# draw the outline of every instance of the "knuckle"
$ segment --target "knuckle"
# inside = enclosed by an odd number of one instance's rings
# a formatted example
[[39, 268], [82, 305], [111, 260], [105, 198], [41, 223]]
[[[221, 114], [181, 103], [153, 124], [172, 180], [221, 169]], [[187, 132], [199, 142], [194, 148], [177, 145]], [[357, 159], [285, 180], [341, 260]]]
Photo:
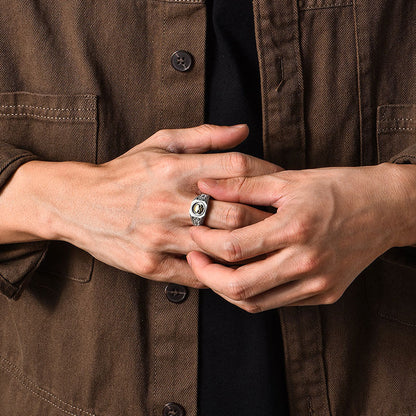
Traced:
[[243, 256], [242, 253], [242, 249], [238, 241], [234, 238], [230, 238], [225, 241], [223, 247], [223, 259], [228, 262], [232, 263], [237, 261], [242, 260]]
[[164, 155], [163, 157], [158, 158], [156, 163], [154, 167], [158, 176], [168, 179], [175, 178], [178, 176], [179, 166], [178, 167], [180, 157], [174, 153]]
[[[172, 196], [170, 192], [164, 191], [158, 191], [153, 193], [141, 202], [141, 209], [148, 219], [155, 221], [166, 217], [166, 212], [170, 212], [172, 208]], [[149, 229], [146, 227], [146, 231], [145, 235], [149, 236], [154, 234], [155, 228]]]
[[327, 293], [323, 298], [323, 304], [330, 305], [336, 303], [340, 298], [341, 296], [342, 295], [335, 292], [329, 292], [331, 293]]
[[311, 280], [308, 285], [308, 289], [311, 294], [315, 295], [325, 293], [330, 289], [330, 282], [328, 278], [324, 277], [319, 277]]
[[229, 298], [234, 301], [243, 301], [248, 298], [247, 297], [247, 292], [244, 286], [238, 281], [230, 281], [227, 285], [225, 289], [225, 293], [224, 294]]
[[299, 270], [300, 274], [312, 274], [316, 273], [319, 269], [321, 265], [321, 260], [319, 256], [317, 254], [313, 253], [308, 253], [310, 254], [305, 254], [300, 262], [299, 266]]
[[245, 212], [243, 208], [239, 206], [230, 206], [232, 207], [228, 207], [225, 213], [225, 222], [229, 227], [233, 228], [237, 228], [241, 227], [244, 223], [245, 219]]
[[306, 220], [296, 222], [295, 230], [296, 236], [298, 241], [303, 242], [309, 241], [308, 240], [308, 238], [310, 234], [310, 223]]
[[170, 134], [170, 130], [168, 129], [162, 129], [158, 130], [155, 134], [157, 136], [161, 137], [165, 137], [169, 135]]
[[297, 242], [302, 243], [308, 242], [314, 234], [314, 230], [313, 226], [314, 222], [312, 218], [305, 214], [303, 216], [293, 220], [289, 232], [289, 238], [293, 241]]
[[251, 314], [256, 314], [262, 312], [263, 310], [260, 305], [257, 304], [253, 302], [246, 302], [241, 305], [240, 308]]
[[[207, 289], [207, 286], [205, 285], [201, 282], [197, 280], [187, 280], [183, 282], [183, 284], [191, 288], [200, 289]], [[174, 275], [176, 276], [172, 276], [172, 281], [179, 284], [182, 284], [183, 276], [181, 275]]]
[[170, 137], [172, 133], [171, 130], [167, 129], [161, 129], [154, 133], [151, 137], [151, 139], [153, 139], [157, 141], [160, 140], [164, 140]]
[[148, 248], [152, 250], [159, 251], [163, 248], [166, 243], [167, 235], [166, 230], [156, 228], [155, 226], [153, 229], [149, 231], [146, 235], [147, 245]]
[[136, 266], [137, 272], [136, 274], [146, 277], [152, 277], [158, 274], [159, 262], [154, 256], [150, 255], [145, 255], [140, 257], [140, 260], [137, 261], [137, 265]]
[[246, 155], [241, 153], [235, 152], [232, 152], [228, 153], [228, 159], [227, 163], [228, 167], [232, 172], [238, 176], [243, 176], [249, 173], [250, 162], [250, 158]]
[[205, 123], [205, 124], [200, 125], [196, 127], [197, 132], [201, 134], [211, 134], [214, 130], [215, 129], [213, 125]]

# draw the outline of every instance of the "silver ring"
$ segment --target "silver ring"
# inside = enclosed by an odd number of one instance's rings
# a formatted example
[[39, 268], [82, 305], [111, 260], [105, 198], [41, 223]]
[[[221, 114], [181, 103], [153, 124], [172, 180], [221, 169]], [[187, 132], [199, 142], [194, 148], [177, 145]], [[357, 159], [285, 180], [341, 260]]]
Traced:
[[191, 217], [192, 224], [198, 226], [203, 224], [207, 213], [209, 200], [210, 200], [210, 196], [206, 194], [199, 194], [192, 202], [189, 211], [190, 219]]

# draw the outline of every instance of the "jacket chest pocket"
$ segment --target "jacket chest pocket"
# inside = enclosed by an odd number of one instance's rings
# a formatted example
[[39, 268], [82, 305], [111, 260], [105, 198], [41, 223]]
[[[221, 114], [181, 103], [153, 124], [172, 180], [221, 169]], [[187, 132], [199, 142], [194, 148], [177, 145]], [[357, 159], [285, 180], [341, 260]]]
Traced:
[[[49, 95], [24, 92], [0, 93], [0, 124], [1, 140], [21, 149], [30, 151], [42, 160], [49, 161], [75, 161], [91, 163], [95, 163], [97, 154], [97, 100], [95, 95]], [[86, 282], [90, 280], [93, 262], [92, 256], [69, 244], [61, 242], [50, 242], [48, 251], [40, 266], [40, 271], [82, 282]]]
[[[392, 322], [410, 327], [416, 328], [416, 262], [415, 249], [409, 247], [402, 250], [394, 249], [387, 253], [387, 255], [373, 264], [373, 274], [367, 280], [367, 285], [368, 295], [371, 305], [378, 317]], [[413, 264], [410, 260], [413, 258]], [[409, 256], [406, 261], [407, 254]]]

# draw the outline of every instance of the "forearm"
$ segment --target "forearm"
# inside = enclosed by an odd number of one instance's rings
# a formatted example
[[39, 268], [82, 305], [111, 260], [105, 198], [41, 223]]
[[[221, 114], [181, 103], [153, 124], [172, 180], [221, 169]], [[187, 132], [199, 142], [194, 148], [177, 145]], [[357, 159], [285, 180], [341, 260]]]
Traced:
[[2, 190], [0, 194], [0, 244], [26, 242], [42, 240], [53, 240], [64, 239], [68, 226], [62, 220], [62, 209], [74, 202], [76, 196], [71, 191], [77, 187], [73, 184], [85, 183], [91, 169], [91, 165], [73, 162], [54, 162], [30, 161], [19, 168]]

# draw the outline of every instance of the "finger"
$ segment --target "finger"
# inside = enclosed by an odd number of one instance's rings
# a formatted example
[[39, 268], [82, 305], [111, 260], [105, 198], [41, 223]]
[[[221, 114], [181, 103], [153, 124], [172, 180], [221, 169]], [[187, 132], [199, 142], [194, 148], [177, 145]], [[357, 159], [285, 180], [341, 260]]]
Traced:
[[242, 301], [265, 292], [275, 287], [286, 283], [300, 277], [288, 269], [279, 270], [279, 253], [276, 253], [266, 258], [242, 266], [235, 269], [213, 262], [209, 257], [202, 253], [193, 251], [187, 255], [187, 260], [196, 276], [201, 282], [215, 291], [236, 301]]
[[233, 126], [220, 126], [204, 124], [196, 127], [183, 129], [171, 129], [161, 130], [156, 133], [145, 142], [148, 145], [159, 147], [173, 153], [204, 153], [213, 150], [223, 150], [232, 148], [239, 144], [247, 138], [249, 131], [248, 126], [244, 124]]
[[266, 292], [247, 300], [247, 301], [241, 303], [239, 306], [252, 313], [256, 313], [286, 306], [299, 302], [311, 296], [311, 289], [308, 284], [309, 283], [302, 280], [299, 280], [290, 282], [284, 285], [276, 287]]
[[[153, 233], [148, 235], [148, 240], [146, 249], [152, 251], [160, 253], [165, 253], [177, 255], [185, 255], [193, 251], [201, 251], [206, 254], [210, 254], [199, 247], [195, 241], [191, 238], [190, 231], [191, 220], [188, 216], [188, 218], [183, 226], [178, 226], [172, 229], [168, 230], [162, 234]], [[232, 225], [223, 224], [224, 227]], [[269, 214], [265, 213], [263, 214], [267, 215]], [[219, 224], [221, 225], [219, 220]]]
[[243, 301], [238, 301], [218, 293], [221, 296], [230, 303], [231, 303], [250, 313], [257, 313], [286, 306], [290, 303], [302, 300], [306, 295], [300, 291], [302, 285], [298, 280], [293, 282], [290, 282], [272, 289], [266, 292]]
[[304, 299], [296, 301], [287, 305], [288, 306], [307, 306], [328, 305], [337, 302], [340, 298], [342, 294], [333, 290], [327, 292], [327, 293], [305, 297]]
[[293, 232], [286, 225], [287, 218], [276, 220], [277, 213], [257, 223], [233, 230], [218, 230], [200, 226], [191, 228], [190, 232], [193, 239], [201, 249], [215, 257], [219, 258], [231, 263], [240, 261], [270, 253], [285, 247], [290, 244]]
[[186, 156], [186, 161], [190, 174], [190, 178], [194, 183], [198, 181], [202, 178], [213, 178], [215, 179], [258, 176], [272, 174], [278, 172], [281, 168], [272, 163], [246, 154], [235, 152], [226, 152], [228, 153], [196, 155]]
[[316, 306], [324, 304], [324, 297], [321, 295], [317, 296], [314, 296], [308, 297], [302, 300], [296, 301], [292, 303], [289, 303], [285, 306]]
[[178, 284], [201, 289], [206, 287], [203, 283], [198, 280], [186, 260], [175, 256], [167, 255], [158, 263], [157, 269], [152, 273], [147, 276], [142, 276], [154, 280]]
[[[221, 201], [211, 200], [209, 205], [209, 209], [205, 221], [206, 226], [216, 229], [228, 230], [232, 230], [254, 224], [267, 218], [273, 214], [242, 204], [226, 203]], [[196, 248], [193, 249], [197, 251], [199, 247], [195, 244]], [[188, 222], [190, 223], [190, 218], [188, 218]]]
[[[200, 250], [200, 248], [191, 236], [190, 231], [192, 223], [189, 213], [191, 198], [181, 197], [177, 202], [169, 199], [162, 204], [155, 204], [154, 210], [154, 214], [163, 218], [163, 221], [168, 222], [169, 226], [164, 225], [164, 223], [154, 224], [142, 230], [142, 236], [146, 242], [146, 249], [150, 251], [180, 254], [186, 254], [195, 250]], [[261, 221], [271, 215], [271, 214], [258, 209], [240, 204], [233, 204], [212, 200], [210, 202], [206, 222], [207, 226], [225, 229], [233, 229], [241, 227]]]
[[[180, 255], [185, 255], [190, 252], [194, 250], [198, 250], [199, 248], [193, 240], [190, 235], [189, 231], [189, 227], [178, 226], [168, 232], [157, 241], [152, 241], [152, 245], [151, 248], [161, 253], [166, 253]], [[189, 223], [191, 222], [189, 218]]]
[[322, 280], [313, 278], [292, 281], [274, 288], [261, 294], [242, 301], [236, 301], [226, 296], [220, 294], [223, 298], [237, 306], [251, 313], [256, 313], [287, 306], [309, 306], [333, 303], [339, 298], [334, 298], [331, 292], [326, 292], [322, 290]]
[[278, 175], [271, 175], [265, 174], [265, 176], [259, 176], [250, 178], [246, 177], [254, 175], [240, 175], [242, 176], [229, 179], [218, 179], [218, 177], [212, 177], [198, 181], [198, 186], [201, 191], [210, 195], [217, 199], [232, 202], [238, 202], [253, 205], [273, 206], [277, 208], [279, 199], [281, 198], [284, 187], [287, 183], [285, 180], [279, 179]]

